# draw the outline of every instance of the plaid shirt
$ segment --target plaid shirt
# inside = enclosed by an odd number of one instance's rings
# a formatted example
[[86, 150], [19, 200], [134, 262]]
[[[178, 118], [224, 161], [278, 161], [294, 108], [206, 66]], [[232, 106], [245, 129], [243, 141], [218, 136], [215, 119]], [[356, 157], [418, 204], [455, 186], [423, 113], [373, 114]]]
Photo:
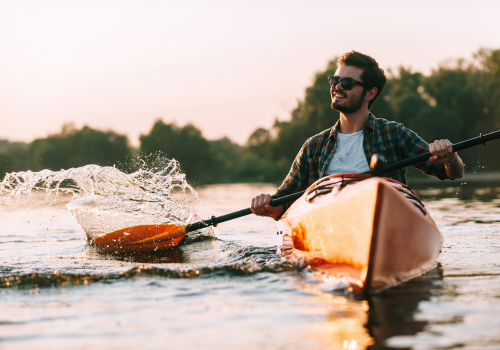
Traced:
[[[340, 123], [340, 119], [334, 126], [308, 139], [304, 144], [295, 159], [289, 173], [273, 197], [279, 197], [301, 191], [306, 189], [315, 182], [326, 175], [326, 171], [336, 149], [336, 144], [338, 130]], [[371, 113], [363, 130], [363, 147], [369, 165], [373, 154], [378, 153], [384, 156], [388, 164], [418, 155], [429, 151], [429, 144], [414, 132], [406, 128], [402, 124], [375, 117]], [[444, 165], [432, 165], [427, 161], [413, 165], [426, 174], [434, 176], [441, 180], [448, 179]], [[383, 175], [406, 184], [406, 167]]]

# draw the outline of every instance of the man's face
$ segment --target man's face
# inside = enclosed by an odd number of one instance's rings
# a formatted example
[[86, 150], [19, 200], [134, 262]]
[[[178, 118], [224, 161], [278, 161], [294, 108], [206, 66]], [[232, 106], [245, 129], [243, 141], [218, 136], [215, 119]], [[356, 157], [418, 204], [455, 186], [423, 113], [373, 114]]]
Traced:
[[[350, 114], [355, 112], [361, 108], [363, 104], [366, 93], [366, 90], [360, 84], [355, 84], [351, 90], [344, 90], [341, 84], [335, 86], [330, 88], [331, 97], [332, 101], [331, 108], [345, 114]], [[343, 78], [351, 78], [361, 82], [361, 74], [363, 73], [363, 69], [357, 67], [351, 66], [340, 65], [334, 75]]]

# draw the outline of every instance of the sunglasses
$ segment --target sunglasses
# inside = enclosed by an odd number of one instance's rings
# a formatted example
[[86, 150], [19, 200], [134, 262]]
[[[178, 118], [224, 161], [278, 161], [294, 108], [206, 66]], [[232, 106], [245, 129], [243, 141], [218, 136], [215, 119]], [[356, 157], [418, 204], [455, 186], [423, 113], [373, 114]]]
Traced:
[[343, 89], [346, 90], [351, 90], [353, 87], [355, 83], [356, 83], [366, 88], [368, 87], [362, 82], [355, 80], [351, 78], [341, 78], [337, 76], [329, 76], [328, 79], [330, 86], [335, 88], [339, 83], [341, 84]]

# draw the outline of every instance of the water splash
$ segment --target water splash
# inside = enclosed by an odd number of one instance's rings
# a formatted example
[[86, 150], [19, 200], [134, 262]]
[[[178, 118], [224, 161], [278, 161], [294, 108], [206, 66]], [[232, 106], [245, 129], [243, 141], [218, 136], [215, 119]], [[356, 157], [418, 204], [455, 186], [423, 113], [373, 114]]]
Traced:
[[187, 182], [185, 175], [181, 172], [177, 161], [171, 159], [162, 166], [151, 170], [141, 169], [129, 175], [113, 167], [104, 167], [93, 165], [59, 171], [43, 170], [39, 172], [27, 171], [7, 174], [0, 184], [0, 204], [12, 206], [27, 200], [33, 191], [45, 191], [45, 196], [41, 204], [50, 205], [58, 201], [62, 194], [73, 194], [73, 200], [67, 204], [67, 208], [85, 232], [89, 241], [108, 233], [130, 227], [144, 225], [169, 225], [184, 226], [189, 223], [200, 219], [197, 213], [200, 205], [198, 194]]

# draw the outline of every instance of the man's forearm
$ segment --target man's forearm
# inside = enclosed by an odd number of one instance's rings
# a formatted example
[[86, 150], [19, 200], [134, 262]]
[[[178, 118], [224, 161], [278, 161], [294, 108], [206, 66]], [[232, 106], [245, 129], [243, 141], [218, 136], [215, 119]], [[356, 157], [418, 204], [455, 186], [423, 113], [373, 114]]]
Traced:
[[448, 177], [453, 179], [462, 177], [464, 173], [464, 166], [463, 162], [456, 152], [455, 155], [456, 155], [450, 163], [444, 163], [445, 167], [446, 173]]

